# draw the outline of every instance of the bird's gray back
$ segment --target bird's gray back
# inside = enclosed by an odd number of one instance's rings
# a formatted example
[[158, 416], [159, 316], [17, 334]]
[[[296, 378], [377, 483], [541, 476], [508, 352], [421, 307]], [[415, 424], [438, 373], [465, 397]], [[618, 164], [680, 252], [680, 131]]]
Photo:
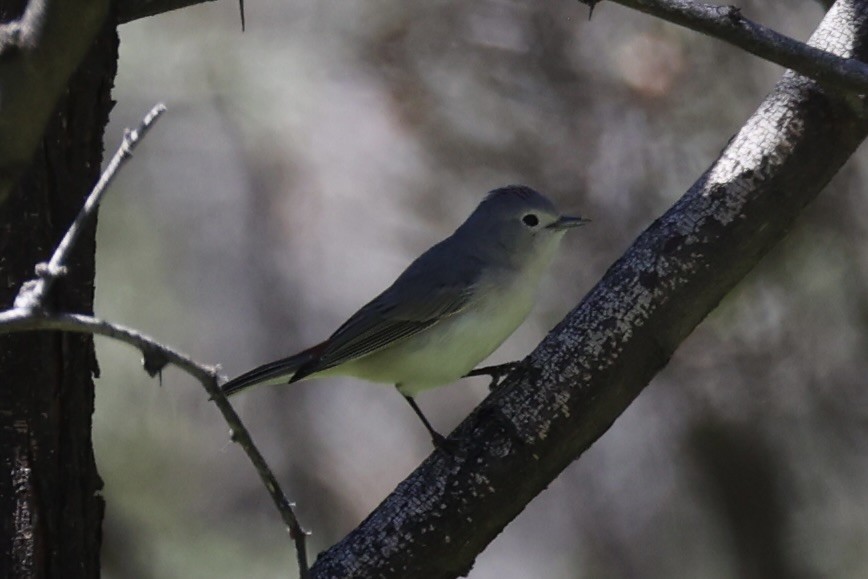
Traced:
[[444, 319], [459, 313], [473, 302], [475, 290], [482, 272], [482, 261], [471, 255], [461, 255], [462, 246], [452, 236], [435, 245], [412, 262], [393, 284], [351, 316], [326, 342], [319, 356], [301, 369], [293, 380], [324, 370], [372, 353], [422, 331]]

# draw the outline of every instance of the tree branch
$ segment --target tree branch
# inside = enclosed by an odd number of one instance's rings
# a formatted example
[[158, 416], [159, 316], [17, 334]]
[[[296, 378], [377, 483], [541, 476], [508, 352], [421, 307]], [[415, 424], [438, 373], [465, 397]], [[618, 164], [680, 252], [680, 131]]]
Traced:
[[78, 66], [108, 13], [109, 0], [30, 0], [22, 16], [17, 20], [0, 25], [0, 144], [0, 205], [4, 202], [11, 188], [28, 165], [43, 133], [49, 117], [70, 76]]
[[140, 139], [145, 136], [153, 124], [166, 110], [166, 106], [161, 103], [151, 109], [137, 129], [132, 131], [127, 130], [120, 146], [86, 200], [78, 214], [53, 253], [48, 263], [36, 264], [37, 279], [23, 284], [14, 302], [15, 308], [32, 309], [43, 309], [46, 297], [57, 278], [65, 274], [65, 262], [84, 228], [95, 216], [97, 208], [105, 192], [120, 168], [131, 156]]
[[[698, 3], [687, 0], [610, 0], [613, 2], [725, 41], [761, 58], [793, 70], [838, 90], [859, 94], [868, 94], [868, 65], [846, 53], [838, 55], [798, 41], [745, 18], [738, 7]], [[578, 0], [592, 8], [601, 0]]]
[[142, 352], [144, 368], [153, 377], [168, 364], [174, 365], [200, 382], [217, 406], [230, 428], [232, 440], [238, 444], [248, 456], [277, 508], [295, 546], [296, 556], [302, 579], [308, 577], [308, 566], [306, 552], [306, 533], [302, 528], [293, 510], [293, 504], [289, 502], [273, 473], [241, 420], [219, 388], [220, 377], [217, 368], [199, 364], [187, 355], [172, 349], [135, 330], [89, 316], [74, 314], [53, 314], [42, 311], [22, 308], [15, 308], [0, 312], [0, 334], [13, 332], [53, 330], [101, 335], [132, 345]]
[[[126, 23], [135, 20], [195, 5], [213, 1], [215, 0], [117, 0], [117, 13], [118, 23]], [[239, 5], [239, 12], [242, 30], [246, 28], [244, 4], [244, 0], [237, 0]]]
[[306, 550], [306, 533], [302, 528], [289, 502], [266, 461], [253, 442], [249, 433], [219, 387], [220, 378], [217, 369], [199, 364], [186, 355], [176, 351], [134, 330], [85, 315], [47, 312], [44, 302], [55, 279], [64, 273], [66, 259], [78, 238], [80, 231], [94, 216], [105, 191], [140, 140], [165, 110], [165, 105], [157, 104], [146, 116], [136, 130], [125, 132], [123, 141], [85, 202], [81, 210], [52, 255], [49, 263], [37, 265], [38, 278], [25, 283], [20, 290], [13, 309], [0, 312], [0, 334], [13, 332], [54, 330], [103, 335], [132, 345], [142, 351], [145, 370], [154, 377], [168, 364], [173, 364], [199, 381], [217, 406], [230, 428], [232, 440], [240, 445], [253, 464], [287, 527], [294, 545], [301, 579], [309, 577]]
[[[441, 579], [466, 574], [478, 553], [543, 489], [607, 430], [668, 360], [678, 345], [787, 231], [805, 205], [815, 197], [868, 134], [868, 124], [858, 103], [822, 89], [816, 82], [788, 71], [711, 167], [671, 209], [644, 232], [573, 311], [547, 337], [537, 349], [449, 437], [459, 450], [452, 457], [436, 451], [414, 472], [354, 531], [319, 557], [311, 570], [311, 577]], [[818, 49], [863, 58], [868, 50], [868, 0], [837, 0], [810, 41]]]
[[215, 1], [213, 0], [119, 0], [117, 3], [117, 15], [119, 24], [126, 23], [131, 21], [180, 9], [195, 5]]

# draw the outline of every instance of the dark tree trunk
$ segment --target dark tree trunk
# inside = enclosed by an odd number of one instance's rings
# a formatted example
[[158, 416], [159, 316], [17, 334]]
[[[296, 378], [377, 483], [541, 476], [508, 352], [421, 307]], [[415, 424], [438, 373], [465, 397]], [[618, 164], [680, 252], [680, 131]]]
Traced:
[[[91, 437], [94, 390], [92, 375], [98, 371], [91, 336], [43, 332], [0, 335], [0, 577], [51, 577], [78, 578], [99, 576], [99, 554], [104, 503], [99, 494], [102, 484], [95, 465]], [[118, 40], [112, 21], [103, 28], [58, 105], [30, 169], [0, 209], [0, 309], [10, 307], [21, 283], [32, 277], [35, 264], [46, 259], [78, 211], [99, 174], [103, 150], [103, 133], [112, 104], [110, 94], [116, 69]], [[92, 312], [94, 281], [94, 227], [81, 238], [70, 261], [68, 276], [57, 283], [47, 305], [74, 312]], [[0, 0], [0, 16], [5, 21], [17, 15], [21, 1]]]

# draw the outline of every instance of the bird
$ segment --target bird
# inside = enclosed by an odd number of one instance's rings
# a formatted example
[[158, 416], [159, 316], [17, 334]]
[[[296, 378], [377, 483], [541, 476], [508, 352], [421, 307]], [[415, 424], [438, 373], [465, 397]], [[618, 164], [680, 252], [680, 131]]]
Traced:
[[458, 381], [492, 353], [520, 326], [532, 309], [540, 282], [546, 273], [566, 232], [591, 221], [585, 218], [562, 215], [548, 198], [528, 186], [512, 185], [491, 190], [455, 232], [420, 255], [397, 278], [394, 283], [362, 307], [324, 341], [298, 353], [254, 368], [220, 386], [227, 397], [255, 385], [292, 383], [309, 378], [342, 375], [395, 386], [425, 426], [436, 448], [448, 450], [446, 438], [435, 430], [414, 399], [421, 391]]

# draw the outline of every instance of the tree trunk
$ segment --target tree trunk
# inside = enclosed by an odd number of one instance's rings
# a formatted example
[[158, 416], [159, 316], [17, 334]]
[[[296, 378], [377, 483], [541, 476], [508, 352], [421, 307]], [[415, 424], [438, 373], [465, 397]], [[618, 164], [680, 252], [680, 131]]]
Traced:
[[[92, 375], [98, 371], [91, 336], [43, 332], [0, 336], [0, 493], [0, 577], [98, 577], [101, 531], [104, 503], [99, 494], [102, 483], [95, 466], [91, 437], [94, 390]], [[99, 176], [103, 147], [103, 134], [113, 102], [109, 96], [116, 70], [118, 41], [113, 18], [102, 29], [58, 104], [29, 170], [0, 209], [0, 309], [10, 307], [21, 284], [34, 275], [34, 265], [47, 258], [82, 205], [83, 200]], [[78, 243], [69, 264], [69, 274], [57, 283], [46, 305], [67, 311], [89, 312], [93, 311], [95, 223]], [[19, 14], [21, 1], [0, 0], [0, 17], [4, 22]]]

